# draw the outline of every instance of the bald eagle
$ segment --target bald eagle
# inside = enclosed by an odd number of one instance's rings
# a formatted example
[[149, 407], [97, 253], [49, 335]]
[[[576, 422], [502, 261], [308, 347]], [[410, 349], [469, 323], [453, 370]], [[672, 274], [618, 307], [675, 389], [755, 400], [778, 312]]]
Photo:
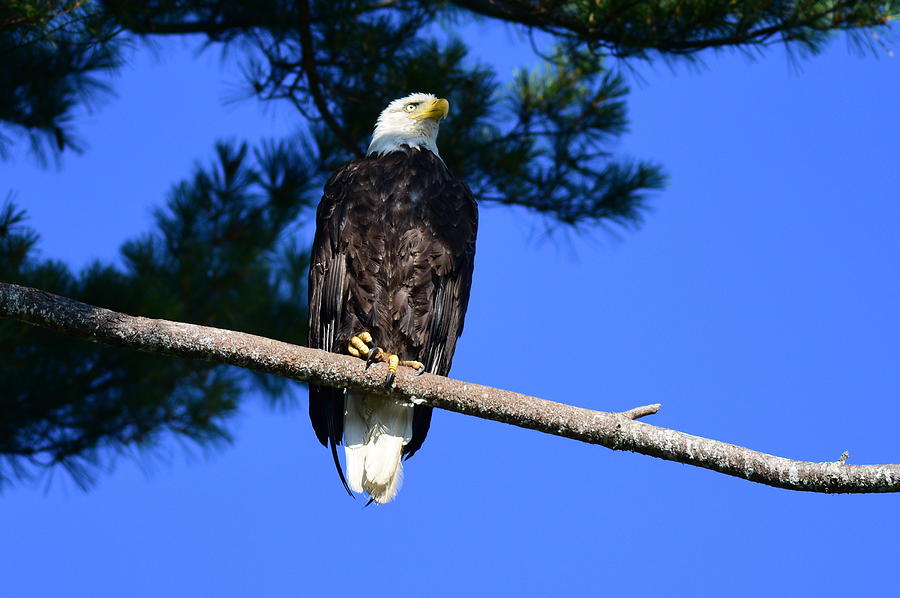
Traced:
[[[343, 165], [326, 184], [318, 210], [309, 277], [309, 346], [388, 363], [387, 386], [391, 384], [397, 367], [406, 366], [438, 375], [448, 375], [458, 336], [462, 333], [472, 279], [477, 225], [477, 205], [468, 186], [452, 174], [439, 156], [436, 140], [440, 121], [448, 115], [449, 103], [430, 94], [416, 93], [391, 102], [378, 118], [366, 156]], [[383, 397], [311, 385], [309, 411], [318, 440], [330, 450], [347, 492], [366, 493], [379, 505], [394, 499], [402, 478], [401, 458], [410, 458], [422, 445], [430, 426], [433, 408], [400, 403]], [[336, 446], [344, 442], [346, 475], [342, 472]]]

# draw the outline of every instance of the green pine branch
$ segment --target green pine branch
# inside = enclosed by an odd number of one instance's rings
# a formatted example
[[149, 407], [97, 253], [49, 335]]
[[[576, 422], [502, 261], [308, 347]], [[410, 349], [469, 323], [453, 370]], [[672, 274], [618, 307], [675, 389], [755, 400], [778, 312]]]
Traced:
[[900, 14], [900, 3], [869, 0], [784, 1], [776, 0], [660, 0], [656, 1], [604, 0], [533, 1], [529, 0], [455, 0], [451, 3], [472, 12], [506, 22], [515, 23], [559, 37], [576, 41], [595, 51], [621, 57], [649, 58], [655, 55], [691, 55], [703, 50], [726, 47], [745, 48], [782, 43], [795, 45], [812, 54], [819, 52], [829, 40], [833, 32], [864, 32], [873, 28], [884, 28]]
[[[196, 168], [193, 175], [173, 188], [166, 206], [155, 214], [156, 230], [123, 245], [121, 267], [95, 262], [76, 275], [60, 261], [40, 260], [34, 255], [39, 236], [24, 224], [24, 213], [9, 203], [0, 211], [0, 280], [33, 285], [133, 314], [184, 320], [242, 330], [301, 344], [305, 342], [307, 252], [291, 239], [299, 214], [309, 207], [311, 164], [286, 143], [266, 143], [252, 153], [246, 145], [221, 143], [216, 147], [216, 161], [210, 166]], [[88, 484], [95, 467], [105, 464], [107, 455], [151, 446], [171, 434], [205, 444], [228, 439], [225, 424], [248, 389], [255, 388], [274, 398], [287, 396], [286, 380], [207, 363], [136, 354], [65, 338], [19, 323], [0, 321], [0, 414], [0, 486], [42, 467], [64, 466], [80, 484]]]
[[82, 0], [55, 2], [26, 2], [17, 0], [0, 7], [0, 136], [0, 157], [6, 157], [15, 138], [23, 137], [27, 139], [34, 154], [42, 163], [66, 150], [81, 151], [81, 145], [74, 131], [72, 121], [77, 107], [91, 104], [110, 91], [105, 79], [121, 66], [121, 41], [117, 37], [117, 31], [96, 4]]

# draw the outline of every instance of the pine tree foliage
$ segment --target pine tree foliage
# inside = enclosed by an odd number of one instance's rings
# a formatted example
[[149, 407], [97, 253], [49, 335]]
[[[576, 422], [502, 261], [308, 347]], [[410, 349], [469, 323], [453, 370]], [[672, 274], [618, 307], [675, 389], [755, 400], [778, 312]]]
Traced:
[[0, 158], [7, 156], [10, 144], [18, 137], [26, 136], [35, 155], [42, 161], [67, 149], [77, 151], [82, 148], [73, 132], [72, 120], [78, 106], [90, 106], [98, 97], [109, 91], [104, 78], [121, 65], [121, 39], [117, 39], [108, 19], [102, 12], [80, 0], [67, 0], [60, 2], [14, 0], [0, 5]]
[[[0, 280], [29, 285], [128, 313], [236, 329], [296, 343], [304, 343], [308, 226], [324, 180], [340, 163], [364, 153], [375, 117], [388, 101], [412, 91], [429, 91], [452, 99], [451, 119], [442, 124], [441, 158], [470, 184], [483, 205], [515, 206], [541, 214], [548, 225], [578, 228], [639, 224], [649, 195], [665, 184], [660, 166], [614, 153], [613, 147], [627, 128], [627, 85], [617, 70], [618, 60], [690, 57], [707, 48], [755, 48], [778, 42], [814, 55], [835, 31], [850, 31], [864, 41], [872, 28], [883, 29], [898, 11], [898, 2], [855, 1], [675, 0], [508, 0], [433, 2], [424, 0], [149, 0], [13, 0], [0, 6], [0, 155], [23, 136], [41, 158], [80, 148], [73, 127], [78, 110], [106, 92], [131, 43], [143, 37], [201, 34], [209, 48], [239, 56], [248, 99], [291, 105], [306, 128], [301, 137], [260, 143], [252, 152], [246, 143], [219, 143], [212, 165], [198, 166], [191, 177], [174, 186], [150, 233], [123, 244], [121, 265], [95, 263], [75, 274], [62, 262], [38, 258], [38, 235], [24, 224], [24, 214], [9, 202], [0, 213]], [[278, 398], [291, 395], [284, 381], [208, 364], [137, 354], [68, 339], [16, 323], [0, 321], [0, 485], [41, 468], [61, 465], [86, 484], [93, 466], [109, 462], [104, 456], [149, 446], [171, 433], [204, 444], [227, 438], [225, 422], [250, 388]], [[500, 85], [495, 71], [452, 34], [455, 24], [485, 17], [533, 35], [540, 64], [518, 71], [511, 84]]]
[[866, 31], [873, 26], [883, 26], [900, 15], [900, 3], [851, 0], [799, 1], [764, 0], [666, 0], [648, 1], [616, 0], [556, 0], [537, 2], [529, 0], [463, 0], [452, 3], [475, 13], [519, 24], [581, 43], [595, 52], [621, 57], [651, 57], [655, 55], [690, 55], [709, 48], [747, 48], [784, 42], [794, 44], [805, 52], [815, 54], [821, 50], [835, 31], [849, 32], [865, 45], [872, 42]]
[[[311, 164], [298, 150], [285, 143], [265, 143], [252, 154], [246, 146], [222, 143], [216, 147], [216, 162], [173, 187], [165, 208], [155, 213], [156, 230], [122, 245], [122, 267], [93, 263], [76, 276], [61, 262], [36, 258], [37, 234], [25, 226], [23, 213], [8, 202], [0, 212], [0, 278], [101, 305], [124, 312], [249, 331], [301, 344], [306, 339], [306, 251], [298, 247], [291, 234], [300, 211], [308, 207]], [[63, 465], [82, 485], [90, 480], [90, 466], [103, 463], [102, 449], [126, 450], [151, 446], [163, 433], [173, 433], [203, 444], [228, 437], [222, 422], [233, 413], [243, 392], [255, 387], [275, 398], [285, 396], [285, 380], [212, 364], [130, 352], [74, 340], [16, 322], [0, 321], [0, 443], [0, 485], [31, 470], [25, 465]]]

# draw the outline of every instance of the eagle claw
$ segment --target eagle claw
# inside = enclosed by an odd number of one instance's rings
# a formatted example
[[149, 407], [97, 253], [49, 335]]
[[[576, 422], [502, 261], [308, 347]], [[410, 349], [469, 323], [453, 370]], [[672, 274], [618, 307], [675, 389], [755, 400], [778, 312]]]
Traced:
[[376, 347], [371, 348], [366, 359], [365, 369], [367, 369], [375, 362], [380, 361], [379, 357], [381, 356], [384, 351], [380, 347], [374, 346]]

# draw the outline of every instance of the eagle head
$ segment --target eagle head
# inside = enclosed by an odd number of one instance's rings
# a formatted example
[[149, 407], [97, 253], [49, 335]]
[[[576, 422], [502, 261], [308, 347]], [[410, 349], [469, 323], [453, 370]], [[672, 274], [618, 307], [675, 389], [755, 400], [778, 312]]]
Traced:
[[436, 141], [440, 120], [446, 117], [449, 111], [449, 103], [446, 99], [438, 98], [432, 94], [422, 93], [415, 93], [393, 101], [382, 111], [377, 121], [371, 142], [367, 154], [386, 153], [398, 150], [404, 145], [419, 149], [427, 149], [438, 155]]

